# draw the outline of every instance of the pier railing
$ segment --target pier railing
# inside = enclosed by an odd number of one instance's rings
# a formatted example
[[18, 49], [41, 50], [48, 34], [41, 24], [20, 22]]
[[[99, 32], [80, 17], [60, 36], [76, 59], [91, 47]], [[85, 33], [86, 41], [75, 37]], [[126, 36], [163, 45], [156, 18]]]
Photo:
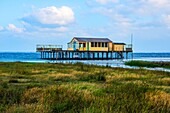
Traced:
[[132, 52], [134, 50], [132, 49], [133, 45], [131, 44], [127, 44], [125, 47], [125, 51], [128, 52]]
[[46, 51], [53, 51], [62, 50], [63, 46], [61, 45], [36, 45], [36, 50], [37, 52]]

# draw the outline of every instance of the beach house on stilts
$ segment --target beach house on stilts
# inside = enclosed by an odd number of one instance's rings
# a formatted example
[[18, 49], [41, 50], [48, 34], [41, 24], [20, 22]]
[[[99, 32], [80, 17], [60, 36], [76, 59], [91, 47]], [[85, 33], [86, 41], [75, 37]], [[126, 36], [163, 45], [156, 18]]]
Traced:
[[[107, 38], [93, 38], [87, 37], [89, 38], [81, 37], [75, 37], [68, 43], [67, 44], [67, 50], [63, 50], [62, 48], [57, 48], [49, 49], [48, 52], [46, 48], [41, 48], [41, 50], [45, 50], [47, 51], [39, 51], [37, 52], [41, 52], [41, 58], [46, 59], [66, 60], [102, 60], [115, 59], [119, 59], [128, 58], [128, 53], [132, 53], [133, 52], [132, 47], [132, 45], [128, 45], [124, 43], [120, 43], [114, 42]], [[37, 50], [40, 50], [40, 48], [38, 49], [37, 47]], [[46, 53], [47, 55], [49, 57], [46, 57]], [[54, 45], [53, 47], [55, 47]], [[57, 45], [56, 47], [58, 47]]]

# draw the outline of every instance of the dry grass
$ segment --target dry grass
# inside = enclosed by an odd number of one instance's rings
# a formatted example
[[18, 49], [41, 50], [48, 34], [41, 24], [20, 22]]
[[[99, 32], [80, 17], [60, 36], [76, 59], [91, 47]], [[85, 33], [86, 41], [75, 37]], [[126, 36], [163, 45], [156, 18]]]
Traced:
[[137, 70], [131, 69], [114, 68], [80, 64], [82, 63], [72, 64], [46, 64], [24, 63], [0, 63], [0, 112], [5, 112], [10, 113], [14, 112], [21, 113], [19, 112], [33, 113], [41, 113], [66, 112], [81, 112], [85, 113], [89, 112], [93, 113], [112, 112], [170, 112], [170, 73], [166, 72], [154, 71], [150, 71], [141, 69]]

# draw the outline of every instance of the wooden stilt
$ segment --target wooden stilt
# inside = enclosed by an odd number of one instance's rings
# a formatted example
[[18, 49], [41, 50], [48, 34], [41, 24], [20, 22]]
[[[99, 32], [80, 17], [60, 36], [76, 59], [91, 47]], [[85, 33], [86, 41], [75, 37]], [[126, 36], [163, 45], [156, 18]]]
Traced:
[[41, 59], [54, 60], [81, 60], [104, 60], [117, 59], [121, 59], [126, 58], [127, 60], [130, 54], [132, 55], [129, 57], [133, 58], [133, 52], [123, 51], [107, 51], [109, 52], [103, 51], [71, 51], [67, 50], [61, 51], [62, 50], [58, 51], [41, 51], [40, 55]]

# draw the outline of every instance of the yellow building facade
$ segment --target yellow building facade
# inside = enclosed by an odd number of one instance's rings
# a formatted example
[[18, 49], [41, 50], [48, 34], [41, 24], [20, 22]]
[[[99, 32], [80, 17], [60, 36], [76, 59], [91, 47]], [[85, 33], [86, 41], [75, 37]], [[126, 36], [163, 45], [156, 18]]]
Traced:
[[127, 44], [123, 43], [113, 43], [112, 50], [113, 51], [125, 51], [125, 45]]
[[125, 44], [123, 43], [113, 43], [110, 39], [106, 38], [84, 38], [74, 37], [68, 44], [68, 50], [77, 51], [124, 51], [124, 48]]

